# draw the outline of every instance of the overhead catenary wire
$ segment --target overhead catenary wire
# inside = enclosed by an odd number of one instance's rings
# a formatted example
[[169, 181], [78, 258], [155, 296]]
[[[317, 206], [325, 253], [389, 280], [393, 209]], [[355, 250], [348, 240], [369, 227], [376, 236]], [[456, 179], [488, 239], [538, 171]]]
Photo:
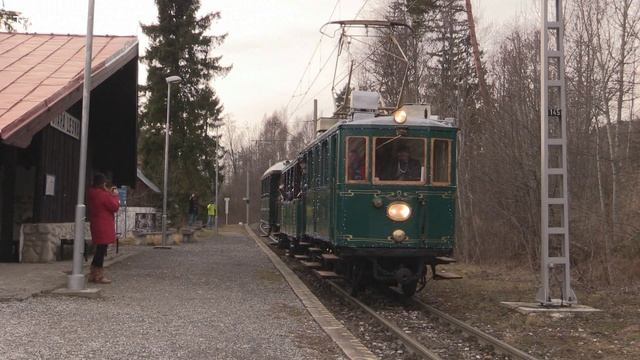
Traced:
[[363, 4], [362, 5], [359, 9], [354, 18], [357, 19], [360, 14], [365, 7], [369, 1], [370, 0], [364, 0]]
[[[295, 97], [300, 96], [296, 94], [310, 67], [316, 55], [322, 44], [322, 40], [324, 36], [322, 33], [315, 47], [299, 80], [294, 90], [285, 107], [285, 109], [289, 109], [288, 108]], [[329, 22], [332, 18], [341, 0], [337, 0], [335, 4], [329, 17]]]
[[336, 44], [330, 54], [322, 65], [321, 67], [312, 81], [305, 91], [305, 92], [300, 95], [301, 97], [300, 101], [297, 104], [294, 109], [287, 117], [291, 117], [300, 107], [302, 102], [305, 100], [306, 96], [309, 92], [321, 74], [324, 69], [327, 65], [331, 59], [332, 56], [336, 51], [339, 47], [339, 44]]
[[[318, 96], [322, 91], [326, 90], [329, 86], [333, 84], [333, 81], [330, 81], [327, 83], [315, 93], [314, 93], [312, 97], [304, 101], [304, 97], [295, 108], [288, 116], [291, 117], [304, 105], [307, 105], [314, 98]], [[383, 44], [380, 44], [375, 48], [364, 58], [353, 67], [354, 71], [358, 69], [364, 65], [366, 61], [367, 61], [381, 48]], [[341, 77], [334, 83], [337, 85], [342, 83], [342, 81], [346, 80], [349, 74], [349, 70], [342, 72]], [[307, 91], [311, 90], [309, 88]]]
[[[309, 61], [293, 93], [289, 99], [285, 108], [285, 112], [288, 118], [292, 117], [298, 110], [303, 103], [307, 105], [308, 100], [305, 102], [306, 97], [313, 87], [315, 83], [328, 63], [328, 60], [323, 63], [320, 69], [305, 91], [298, 93], [300, 86], [306, 75], [315, 55], [320, 47], [324, 35], [321, 35], [321, 37], [313, 52], [312, 56]], [[363, 3], [358, 10], [354, 18], [359, 16], [370, 0], [364, 0]], [[296, 97], [301, 97], [294, 109], [289, 114], [288, 110], [292, 103]], [[330, 21], [336, 10], [340, 1], [338, 0], [335, 4], [328, 21]], [[330, 58], [339, 46], [339, 43], [332, 51], [328, 58]], [[327, 87], [324, 85], [323, 90]]]

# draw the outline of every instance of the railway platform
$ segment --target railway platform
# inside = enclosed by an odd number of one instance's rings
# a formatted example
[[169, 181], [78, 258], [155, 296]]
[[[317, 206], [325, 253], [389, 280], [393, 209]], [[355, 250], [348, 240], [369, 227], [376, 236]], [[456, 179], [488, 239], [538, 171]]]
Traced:
[[221, 229], [220, 235], [167, 250], [139, 247], [136, 254], [111, 267], [108, 272], [114, 282], [110, 285], [102, 285], [102, 298], [95, 299], [37, 296], [21, 300], [0, 302], [0, 357], [8, 359], [27, 358], [65, 359], [70, 358], [134, 359], [141, 358], [168, 359], [345, 359], [358, 357], [348, 356], [316, 320], [260, 247], [239, 225]]

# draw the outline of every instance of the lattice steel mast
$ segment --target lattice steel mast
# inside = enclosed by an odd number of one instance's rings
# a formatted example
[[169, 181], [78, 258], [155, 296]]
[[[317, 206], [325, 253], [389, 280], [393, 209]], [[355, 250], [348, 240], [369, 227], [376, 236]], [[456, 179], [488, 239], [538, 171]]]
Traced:
[[[542, 21], [541, 36], [541, 206], [541, 286], [535, 299], [543, 305], [568, 305], [577, 303], [577, 299], [571, 287], [570, 259], [569, 246], [570, 241], [569, 232], [568, 186], [567, 175], [567, 118], [565, 85], [564, 32], [562, 0], [541, 0], [542, 9], [541, 14]], [[558, 270], [561, 289], [561, 299], [554, 299], [551, 292], [552, 288], [550, 284], [556, 270]]]

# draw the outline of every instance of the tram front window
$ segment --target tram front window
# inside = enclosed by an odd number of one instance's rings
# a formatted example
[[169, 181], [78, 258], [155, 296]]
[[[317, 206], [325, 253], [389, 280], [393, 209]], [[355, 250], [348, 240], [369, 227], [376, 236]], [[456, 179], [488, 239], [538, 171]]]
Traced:
[[425, 181], [425, 149], [426, 143], [425, 139], [389, 137], [380, 137], [375, 139], [375, 169], [374, 180], [381, 182], [394, 182], [423, 184]]

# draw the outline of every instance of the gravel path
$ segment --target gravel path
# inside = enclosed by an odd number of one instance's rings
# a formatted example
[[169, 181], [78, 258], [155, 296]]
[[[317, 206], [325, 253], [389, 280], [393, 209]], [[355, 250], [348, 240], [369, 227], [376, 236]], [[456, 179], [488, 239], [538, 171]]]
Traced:
[[313, 320], [269, 261], [251, 240], [242, 235], [226, 233], [222, 238], [163, 250], [146, 249], [138, 255], [125, 260], [108, 271], [115, 283], [103, 286], [103, 298], [96, 300], [69, 298], [39, 297], [20, 302], [0, 303], [0, 358], [7, 359], [140, 359], [343, 359], [342, 354]]

